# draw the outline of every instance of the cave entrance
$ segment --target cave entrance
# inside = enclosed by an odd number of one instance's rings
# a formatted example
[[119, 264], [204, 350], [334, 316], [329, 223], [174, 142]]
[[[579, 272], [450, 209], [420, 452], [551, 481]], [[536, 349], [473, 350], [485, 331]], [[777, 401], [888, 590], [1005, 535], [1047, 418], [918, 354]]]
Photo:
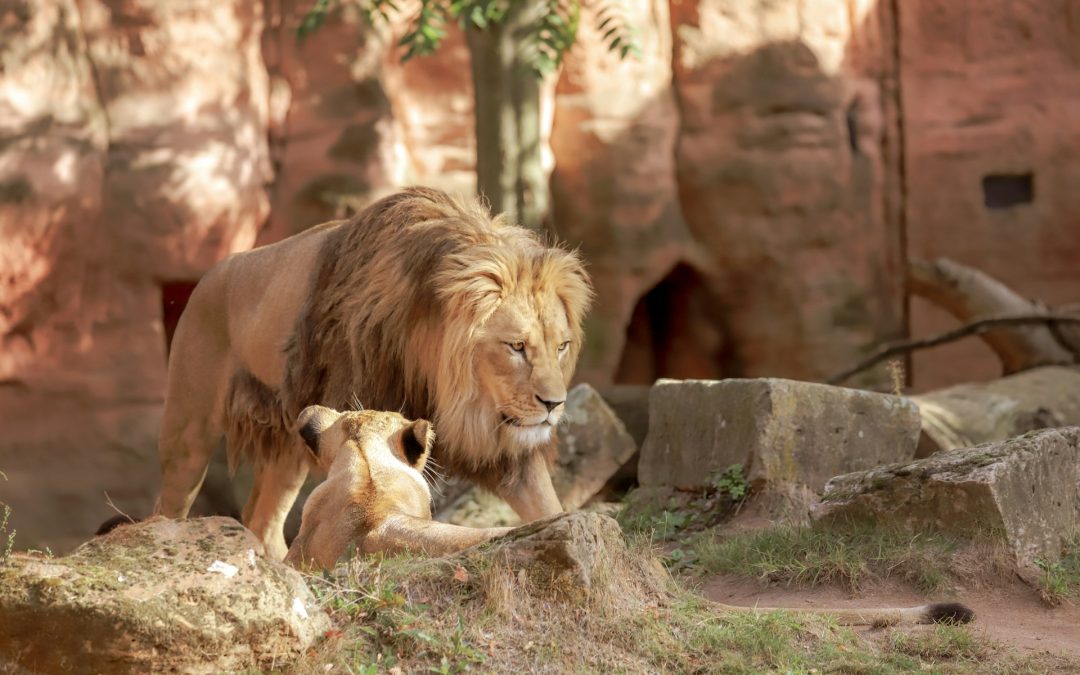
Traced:
[[684, 264], [680, 264], [638, 301], [627, 328], [625, 344], [615, 381], [620, 384], [651, 384], [658, 378], [693, 379], [719, 379], [722, 375], [722, 352], [723, 342], [719, 318], [703, 279], [695, 270]]
[[193, 291], [198, 282], [196, 281], [183, 280], [181, 281], [171, 281], [162, 283], [161, 292], [162, 318], [166, 344], [166, 355], [168, 355], [179, 319], [188, 302]]

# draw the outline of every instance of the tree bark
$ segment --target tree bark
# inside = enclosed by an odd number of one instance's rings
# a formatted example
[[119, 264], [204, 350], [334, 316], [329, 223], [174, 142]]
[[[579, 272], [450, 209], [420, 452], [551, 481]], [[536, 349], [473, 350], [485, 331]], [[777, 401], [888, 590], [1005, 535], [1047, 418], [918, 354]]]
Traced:
[[471, 57], [475, 104], [478, 192], [487, 199], [494, 213], [505, 213], [515, 222], [534, 230], [541, 231], [549, 206], [548, 187], [541, 160], [541, 82], [531, 71], [528, 57], [530, 28], [546, 10], [546, 3], [536, 0], [518, 0], [512, 2], [504, 21], [481, 29], [471, 26], [465, 32]]

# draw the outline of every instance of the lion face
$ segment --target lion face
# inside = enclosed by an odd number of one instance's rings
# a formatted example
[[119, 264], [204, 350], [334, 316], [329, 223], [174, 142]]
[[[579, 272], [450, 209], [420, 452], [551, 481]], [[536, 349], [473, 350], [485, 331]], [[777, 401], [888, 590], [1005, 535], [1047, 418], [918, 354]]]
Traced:
[[527, 449], [550, 442], [553, 431], [564, 413], [568, 382], [572, 376], [578, 345], [564, 306], [556, 294], [549, 293], [510, 296], [503, 301], [485, 324], [474, 352], [474, 367], [478, 383], [503, 443]]

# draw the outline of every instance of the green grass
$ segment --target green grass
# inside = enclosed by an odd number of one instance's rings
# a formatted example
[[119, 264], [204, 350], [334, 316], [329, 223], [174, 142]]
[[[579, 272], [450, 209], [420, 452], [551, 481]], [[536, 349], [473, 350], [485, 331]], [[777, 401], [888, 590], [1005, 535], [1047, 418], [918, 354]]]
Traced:
[[702, 532], [685, 541], [675, 562], [678, 566], [702, 574], [723, 573], [754, 577], [773, 583], [810, 586], [834, 583], [857, 591], [868, 584], [888, 579], [899, 579], [912, 584], [925, 592], [940, 591], [958, 577], [964, 577], [964, 564], [958, 564], [957, 554], [964, 548], [965, 543], [939, 533], [913, 533], [905, 530], [857, 525], [839, 526], [785, 526], [724, 537], [713, 531]]
[[1048, 604], [1055, 606], [1076, 597], [1080, 597], [1080, 539], [1071, 542], [1065, 549], [1063, 557], [1059, 561], [1049, 562], [1039, 558], [1035, 561], [1041, 572], [1039, 591], [1043, 598]]

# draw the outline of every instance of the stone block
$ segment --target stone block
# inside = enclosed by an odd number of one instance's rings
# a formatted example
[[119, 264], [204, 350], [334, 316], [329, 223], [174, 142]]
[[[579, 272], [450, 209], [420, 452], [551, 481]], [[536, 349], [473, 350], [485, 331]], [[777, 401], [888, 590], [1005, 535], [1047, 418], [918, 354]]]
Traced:
[[731, 379], [718, 381], [696, 380], [659, 380], [651, 391], [649, 432], [639, 462], [639, 480], [642, 486], [667, 486], [686, 489], [705, 488], [712, 478], [734, 464], [742, 464], [749, 481], [757, 487], [776, 482], [799, 483], [820, 491], [828, 480], [837, 474], [913, 459], [921, 427], [918, 408], [906, 398], [819, 384], [778, 379]]
[[888, 523], [916, 529], [934, 529], [966, 536], [1000, 536], [1007, 541], [1020, 567], [1032, 567], [1035, 558], [1060, 559], [1064, 546], [1080, 534], [1080, 426], [1034, 431], [1010, 440], [945, 451], [918, 461], [847, 474], [830, 480], [814, 517], [825, 522], [850, 519]]

